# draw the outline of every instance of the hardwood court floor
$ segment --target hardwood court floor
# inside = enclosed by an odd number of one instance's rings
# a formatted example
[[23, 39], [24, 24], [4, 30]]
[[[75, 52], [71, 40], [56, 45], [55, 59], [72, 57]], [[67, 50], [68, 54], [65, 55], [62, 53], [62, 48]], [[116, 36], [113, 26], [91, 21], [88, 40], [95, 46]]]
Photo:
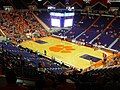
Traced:
[[103, 57], [103, 51], [99, 50], [95, 50], [95, 52], [93, 48], [85, 47], [87, 46], [82, 46], [69, 42], [60, 40], [60, 39], [52, 37], [44, 37], [42, 38], [36, 40], [38, 41], [33, 41], [31, 40], [22, 42], [20, 45], [23, 45], [21, 46], [26, 47], [33, 50], [33, 51], [37, 51], [41, 53], [42, 54], [44, 54], [44, 50], [46, 50], [46, 56], [50, 58], [53, 57], [55, 57], [56, 61], [60, 62], [64, 62], [66, 64], [70, 66], [72, 66], [78, 69], [83, 69], [88, 68], [91, 64], [90, 60], [88, 60], [80, 57], [86, 54], [97, 58], [102, 59]]

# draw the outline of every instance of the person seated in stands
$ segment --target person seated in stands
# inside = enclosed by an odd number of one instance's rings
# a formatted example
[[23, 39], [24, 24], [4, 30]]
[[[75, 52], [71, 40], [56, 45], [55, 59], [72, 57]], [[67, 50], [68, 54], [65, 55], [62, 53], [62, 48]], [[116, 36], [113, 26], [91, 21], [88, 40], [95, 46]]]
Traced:
[[8, 73], [7, 72], [5, 76], [6, 76], [7, 85], [1, 88], [0, 89], [1, 90], [29, 90], [27, 88], [22, 86], [18, 86], [16, 83], [17, 80], [16, 75], [14, 72], [15, 71], [9, 70]]
[[44, 63], [38, 63], [38, 69], [37, 67], [38, 72], [40, 72], [45, 73], [46, 71]]

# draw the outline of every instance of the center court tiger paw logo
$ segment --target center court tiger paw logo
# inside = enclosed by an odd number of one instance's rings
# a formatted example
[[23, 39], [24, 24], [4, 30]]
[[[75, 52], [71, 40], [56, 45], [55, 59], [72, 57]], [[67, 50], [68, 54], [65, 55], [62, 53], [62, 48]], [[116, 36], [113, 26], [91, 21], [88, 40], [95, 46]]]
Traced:
[[51, 51], [64, 53], [70, 53], [74, 50], [76, 50], [72, 48], [74, 47], [70, 46], [60, 45], [56, 45], [54, 46], [53, 46], [49, 48]]

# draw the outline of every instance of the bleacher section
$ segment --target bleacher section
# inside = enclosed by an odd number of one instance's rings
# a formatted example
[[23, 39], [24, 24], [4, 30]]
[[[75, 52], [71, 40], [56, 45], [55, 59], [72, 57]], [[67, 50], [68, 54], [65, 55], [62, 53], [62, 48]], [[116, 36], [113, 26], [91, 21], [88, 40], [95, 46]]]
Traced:
[[[94, 17], [93, 16], [89, 16], [82, 14], [84, 15], [80, 15], [82, 16], [81, 20], [76, 24], [78, 25], [72, 28], [74, 29], [72, 29], [67, 33], [64, 35], [67, 36], [69, 38], [70, 36], [71, 39], [75, 39], [80, 37], [78, 36], [82, 34], [81, 33], [85, 31], [94, 21], [97, 17], [92, 18]], [[71, 36], [71, 34], [72, 34], [72, 35]]]
[[[89, 30], [78, 38], [78, 41], [80, 39], [84, 39], [84, 42], [88, 43], [92, 40], [98, 35], [102, 32], [104, 31], [102, 30], [106, 27], [103, 26], [107, 23], [107, 19], [106, 21], [107, 18], [101, 16], [96, 22], [97, 23], [93, 24]], [[102, 22], [102, 26], [101, 24]], [[93, 37], [93, 38], [92, 39], [92, 37]]]
[[[22, 61], [27, 64], [27, 65], [32, 67], [36, 69], [37, 71], [37, 68], [43, 68], [46, 72], [53, 72], [57, 74], [63, 73], [65, 69], [66, 68], [62, 68], [62, 66], [58, 63], [57, 63], [54, 61], [49, 61], [51, 60], [44, 57], [40, 56], [42, 55], [37, 55], [37, 53], [35, 53], [28, 49], [25, 49], [21, 47], [21, 48], [16, 46], [16, 45], [9, 43], [0, 43], [1, 48], [6, 52], [4, 53], [10, 54], [12, 58], [17, 59], [18, 59], [18, 62], [22, 62]], [[19, 69], [20, 69], [20, 67], [16, 67]], [[41, 66], [42, 64], [42, 67]], [[25, 71], [26, 73], [26, 70]]]
[[119, 78], [120, 71], [119, 73], [120, 68], [119, 65], [118, 67], [114, 67], [99, 69], [92, 70], [88, 72], [81, 74], [75, 74], [73, 77], [71, 76], [72, 79], [77, 82], [79, 90], [81, 89], [83, 90], [87, 90], [89, 88], [91, 90], [95, 90], [100, 89], [107, 90], [111, 89], [109, 90], [115, 90], [113, 89], [118, 90], [119, 90], [120, 86], [120, 81], [119, 83], [120, 76]]
[[18, 11], [13, 11], [15, 12], [8, 12], [10, 13], [5, 12], [1, 12], [0, 15], [1, 13], [1, 19], [0, 23], [1, 27], [0, 27], [7, 36], [11, 39], [15, 41], [17, 41], [26, 40], [27, 38], [28, 35], [30, 39], [31, 38], [34, 36], [35, 37], [43, 37], [47, 35], [47, 32], [44, 28], [37, 20], [33, 15], [31, 12], [27, 11], [22, 12], [20, 11], [16, 12]]

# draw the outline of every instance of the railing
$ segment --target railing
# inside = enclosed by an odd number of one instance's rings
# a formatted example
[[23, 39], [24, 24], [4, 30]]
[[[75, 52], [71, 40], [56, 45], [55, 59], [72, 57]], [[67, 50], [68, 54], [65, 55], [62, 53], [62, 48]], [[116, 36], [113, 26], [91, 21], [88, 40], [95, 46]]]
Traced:
[[2, 30], [0, 28], [0, 34], [1, 32], [2, 36], [6, 37], [6, 36]]

